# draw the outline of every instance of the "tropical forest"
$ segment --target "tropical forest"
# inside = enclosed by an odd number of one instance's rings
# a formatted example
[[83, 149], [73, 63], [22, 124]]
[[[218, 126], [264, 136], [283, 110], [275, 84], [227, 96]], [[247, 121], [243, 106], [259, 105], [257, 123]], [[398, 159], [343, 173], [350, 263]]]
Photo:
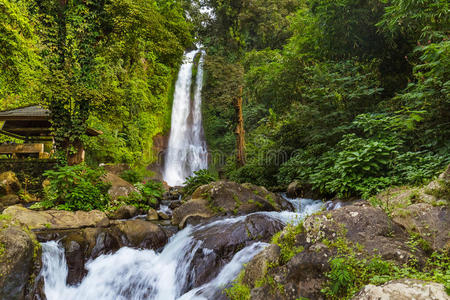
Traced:
[[441, 300], [450, 298], [450, 2], [443, 0], [0, 0], [0, 300], [255, 300], [390, 299]]

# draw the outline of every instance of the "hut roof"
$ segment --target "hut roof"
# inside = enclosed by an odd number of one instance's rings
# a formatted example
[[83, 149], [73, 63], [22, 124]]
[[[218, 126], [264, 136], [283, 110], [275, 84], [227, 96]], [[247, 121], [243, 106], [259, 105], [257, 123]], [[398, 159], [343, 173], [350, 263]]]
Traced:
[[38, 105], [33, 106], [24, 107], [11, 110], [3, 111], [0, 112], [0, 121], [13, 120], [50, 120], [50, 111]]

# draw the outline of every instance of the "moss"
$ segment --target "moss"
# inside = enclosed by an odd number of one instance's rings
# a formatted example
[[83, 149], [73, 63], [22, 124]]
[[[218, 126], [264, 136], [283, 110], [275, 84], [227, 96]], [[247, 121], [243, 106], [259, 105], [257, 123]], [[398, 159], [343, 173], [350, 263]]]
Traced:
[[4, 243], [0, 242], [0, 261], [4, 260], [3, 259], [3, 257], [6, 251], [6, 247]]
[[277, 206], [271, 194], [267, 194], [265, 197], [266, 200], [274, 207], [276, 207]]
[[297, 235], [305, 231], [304, 230], [303, 223], [298, 224], [300, 225], [295, 226], [291, 224], [287, 225], [284, 230], [274, 235], [272, 239], [272, 243], [278, 245], [280, 248], [280, 255], [281, 259], [280, 263], [283, 264], [289, 261], [293, 257], [305, 249], [301, 246], [296, 246], [296, 239]]
[[225, 292], [227, 296], [230, 300], [249, 300], [251, 297], [251, 289], [247, 285], [243, 284], [243, 278], [245, 275], [245, 270], [242, 270], [230, 288], [225, 289]]

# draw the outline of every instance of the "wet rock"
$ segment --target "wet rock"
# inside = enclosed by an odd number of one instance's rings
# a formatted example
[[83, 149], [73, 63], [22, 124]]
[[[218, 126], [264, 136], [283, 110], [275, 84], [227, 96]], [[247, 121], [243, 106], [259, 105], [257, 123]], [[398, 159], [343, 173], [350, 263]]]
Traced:
[[158, 249], [163, 247], [169, 241], [165, 232], [161, 227], [153, 223], [142, 220], [132, 220], [128, 221], [121, 222], [116, 226], [122, 233], [121, 237], [123, 244], [134, 247], [138, 248], [147, 249]]
[[7, 195], [14, 194], [18, 193], [21, 189], [21, 185], [19, 180], [14, 172], [9, 171], [0, 174], [0, 195]]
[[262, 279], [266, 273], [270, 264], [274, 265], [278, 263], [280, 258], [280, 246], [272, 244], [266, 248], [260, 253], [253, 258], [246, 266], [244, 276], [242, 282], [246, 285], [253, 288], [256, 282]]
[[35, 211], [19, 206], [11, 206], [3, 211], [3, 213], [11, 216], [12, 220], [16, 221], [28, 226], [31, 229], [43, 230], [48, 229], [67, 229], [91, 227], [103, 227], [109, 225], [109, 220], [105, 213], [96, 210], [88, 212], [82, 211], [78, 211], [74, 212], [54, 210], [42, 211]]
[[36, 276], [39, 271], [40, 263], [40, 249], [36, 242], [36, 237], [25, 228], [9, 220], [0, 220], [0, 299], [24, 299], [25, 295], [29, 293], [34, 284], [32, 278]]
[[146, 220], [151, 221], [157, 221], [159, 218], [158, 212], [155, 210], [156, 209], [150, 208], [147, 213]]
[[450, 296], [446, 293], [444, 285], [432, 282], [429, 282], [411, 279], [402, 279], [400, 280], [391, 281], [381, 286], [368, 285], [363, 288], [357, 295], [352, 298], [354, 300], [365, 300], [386, 299], [407, 300], [411, 299], [420, 300], [446, 300], [450, 299]]
[[85, 265], [89, 260], [97, 258], [98, 256], [115, 252], [122, 247], [128, 247], [157, 250], [161, 248], [167, 243], [168, 239], [166, 232], [159, 226], [152, 223], [141, 220], [129, 220], [125, 221], [115, 221], [108, 227], [97, 227], [77, 229], [52, 230], [36, 231], [39, 242], [45, 242], [51, 240], [60, 240], [63, 247], [64, 247], [68, 266], [68, 274], [67, 283], [73, 285], [80, 283], [87, 273]]
[[205, 219], [211, 218], [215, 215], [213, 211], [209, 208], [207, 200], [201, 199], [193, 199], [178, 208], [173, 211], [172, 222], [173, 225], [177, 225], [181, 228], [184, 228], [188, 219], [188, 218], [195, 217]]
[[131, 195], [133, 193], [139, 193], [139, 191], [131, 184], [119, 177], [119, 176], [112, 173], [107, 173], [102, 180], [105, 182], [112, 184], [108, 192], [108, 193], [113, 201], [117, 201], [121, 197], [127, 197]]
[[245, 217], [240, 217], [239, 221], [231, 222], [217, 221], [205, 226], [195, 231], [193, 235], [196, 240], [201, 242], [201, 247], [196, 250], [192, 264], [191, 278], [187, 281], [192, 285], [188, 289], [197, 287], [215, 278], [224, 265], [229, 262], [238, 251], [256, 241], [268, 242], [274, 234], [282, 229], [284, 224], [280, 221], [263, 214], [256, 214]]
[[207, 219], [215, 216], [232, 215], [243, 215], [259, 211], [279, 211], [283, 209], [292, 209], [292, 206], [280, 196], [270, 192], [264, 188], [249, 184], [239, 184], [234, 182], [224, 181], [220, 181], [199, 187], [193, 194], [191, 199], [173, 211], [173, 225], [179, 225], [181, 229], [184, 227], [187, 219], [191, 217], [199, 217]]
[[108, 217], [111, 219], [129, 219], [134, 217], [138, 215], [139, 214], [139, 210], [134, 206], [130, 205], [123, 205], [114, 212]]

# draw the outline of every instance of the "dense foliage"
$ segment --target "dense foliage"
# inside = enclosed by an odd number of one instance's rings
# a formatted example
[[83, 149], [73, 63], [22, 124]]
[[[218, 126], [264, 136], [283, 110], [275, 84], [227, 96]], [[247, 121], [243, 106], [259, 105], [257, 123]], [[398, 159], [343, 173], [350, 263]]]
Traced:
[[[87, 146], [89, 162], [115, 162], [142, 163], [156, 160], [152, 151], [152, 139], [155, 135], [166, 132], [170, 125], [170, 96], [174, 79], [185, 48], [192, 45], [191, 26], [185, 19], [181, 1], [116, 0], [88, 1], [47, 1], [1, 0], [0, 5], [0, 110], [39, 103], [49, 107], [53, 114], [53, 128], [57, 144], [66, 156], [74, 153], [82, 141]], [[86, 135], [86, 129], [89, 125], [104, 132], [99, 138], [89, 139]]]
[[108, 205], [109, 201], [108, 191], [110, 184], [103, 181], [101, 177], [105, 174], [103, 169], [93, 169], [83, 164], [75, 166], [66, 166], [53, 170], [46, 171], [44, 174], [50, 182], [44, 188], [45, 197], [43, 201], [35, 205], [39, 207], [48, 208], [55, 207], [59, 209], [72, 211], [79, 210], [89, 211], [95, 209], [103, 210]]
[[187, 178], [185, 184], [183, 188], [183, 193], [185, 197], [193, 194], [196, 189], [201, 186], [204, 185], [208, 184], [217, 180], [217, 177], [207, 170], [205, 168], [204, 170], [200, 170], [193, 173], [195, 174]]
[[[343, 197], [362, 196], [367, 197], [391, 185], [420, 184], [438, 174], [450, 161], [450, 121], [449, 27], [448, 4], [444, 1], [332, 1], [326, 0], [304, 1], [263, 1], [270, 9], [263, 9], [260, 15], [252, 14], [248, 9], [254, 1], [212, 1], [207, 1], [218, 17], [203, 20], [200, 35], [208, 50], [204, 95], [205, 130], [210, 148], [226, 157], [216, 162], [216, 168], [225, 172], [231, 179], [274, 187], [285, 186], [295, 180], [313, 188], [315, 192], [328, 197], [336, 195]], [[247, 165], [237, 169], [233, 156], [235, 119], [232, 103], [239, 86], [244, 86], [244, 115], [247, 134]], [[270, 25], [278, 16], [283, 18], [281, 35], [279, 27]]]

